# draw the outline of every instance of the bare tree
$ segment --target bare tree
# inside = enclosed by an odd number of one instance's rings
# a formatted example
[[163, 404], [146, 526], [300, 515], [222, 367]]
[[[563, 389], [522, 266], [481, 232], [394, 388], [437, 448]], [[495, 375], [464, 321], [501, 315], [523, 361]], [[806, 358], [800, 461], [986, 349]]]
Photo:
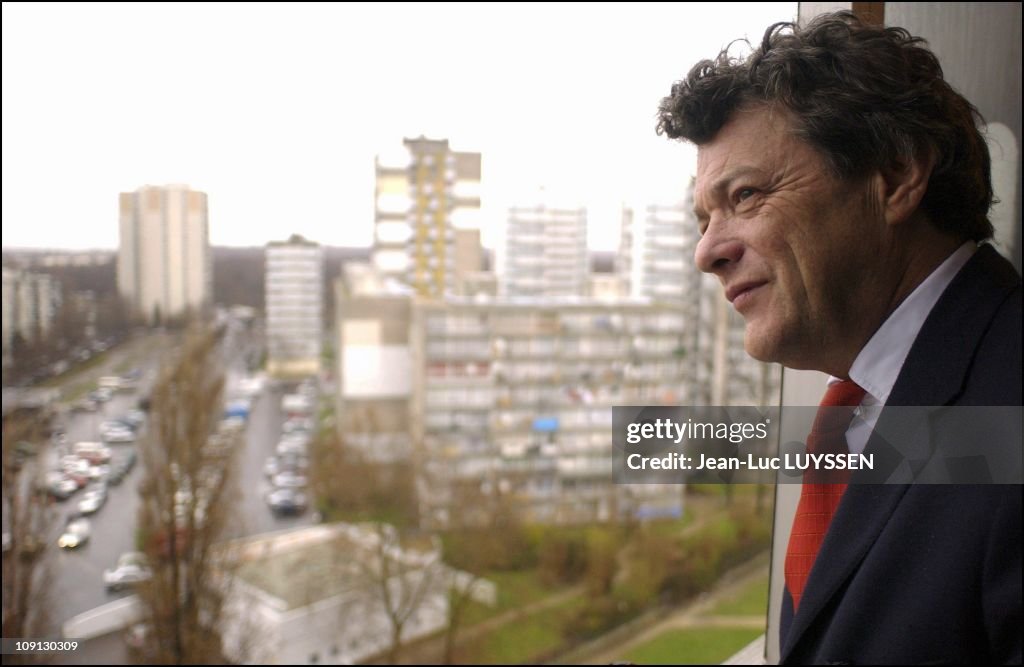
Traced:
[[[430, 613], [443, 614], [448, 572], [442, 561], [439, 545], [433, 540], [426, 548], [415, 539], [403, 538], [393, 526], [381, 523], [359, 524], [356, 538], [339, 536], [334, 545], [334, 563], [330, 576], [347, 580], [348, 602], [340, 607], [341, 621], [347, 626], [358, 621], [366, 632], [388, 632], [388, 641], [385, 661], [389, 664], [397, 664], [409, 633], [418, 623], [425, 622]], [[340, 633], [346, 636], [352, 635], [351, 630]]]
[[477, 592], [485, 580], [483, 576], [483, 563], [477, 559], [470, 559], [473, 561], [460, 563], [463, 569], [457, 570], [449, 570], [448, 589], [448, 617], [444, 637], [443, 653], [441, 663], [449, 665], [455, 665], [457, 659], [456, 652], [458, 633], [462, 626], [469, 603], [477, 598]]
[[416, 514], [416, 502], [412, 468], [408, 463], [376, 463], [368, 460], [356, 449], [348, 445], [332, 430], [320, 433], [312, 445], [309, 489], [326, 521], [381, 520], [402, 525], [414, 524]]
[[237, 560], [226, 547], [218, 547], [231, 520], [233, 481], [233, 461], [240, 439], [238, 432], [218, 432], [222, 410], [223, 372], [219, 337], [211, 331], [194, 329], [189, 332], [176, 359], [163, 367], [151, 395], [150, 430], [141, 452], [145, 475], [140, 486], [139, 536], [153, 572], [152, 579], [138, 590], [151, 635], [139, 658], [151, 663], [169, 664], [220, 663], [225, 661], [221, 639], [227, 615], [225, 611], [231, 572]]
[[405, 631], [411, 619], [422, 611], [426, 611], [432, 595], [443, 585], [444, 570], [439, 548], [423, 551], [405, 548], [397, 530], [386, 524], [377, 523], [374, 527], [376, 539], [373, 544], [370, 558], [361, 560], [362, 576], [367, 580], [389, 623], [391, 634], [391, 640], [388, 652], [388, 662], [396, 664], [403, 645]]
[[[42, 443], [46, 429], [37, 416], [12, 415], [3, 419], [2, 464], [3, 539], [2, 572], [2, 633], [5, 638], [30, 638], [49, 635], [49, 598], [51, 577], [46, 576], [48, 548], [47, 538], [53, 526], [54, 514], [48, 497], [42, 487]], [[4, 662], [31, 662], [31, 656], [4, 656]]]
[[522, 521], [520, 502], [512, 493], [501, 493], [501, 484], [482, 484], [478, 478], [452, 484], [451, 523], [446, 561], [457, 570], [450, 570], [448, 597], [448, 619], [441, 662], [445, 664], [456, 664], [458, 637], [470, 602], [476, 599], [485, 581], [484, 575], [488, 570], [513, 569], [529, 559], [530, 544]]

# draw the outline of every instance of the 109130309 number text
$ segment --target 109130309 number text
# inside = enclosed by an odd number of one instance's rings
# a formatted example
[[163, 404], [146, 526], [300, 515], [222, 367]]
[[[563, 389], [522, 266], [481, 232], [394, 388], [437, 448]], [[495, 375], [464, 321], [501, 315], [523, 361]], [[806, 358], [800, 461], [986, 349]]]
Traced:
[[16, 654], [43, 653], [70, 653], [78, 650], [81, 644], [79, 640], [71, 639], [13, 639], [3, 638], [2, 643], [2, 653], [7, 655]]

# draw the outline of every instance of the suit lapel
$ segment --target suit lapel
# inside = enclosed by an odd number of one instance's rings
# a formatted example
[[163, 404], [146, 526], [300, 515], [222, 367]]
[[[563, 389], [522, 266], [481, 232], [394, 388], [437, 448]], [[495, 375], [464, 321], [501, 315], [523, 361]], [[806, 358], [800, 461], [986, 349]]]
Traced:
[[[983, 244], [958, 274], [936, 304], [915, 340], [887, 402], [888, 406], [939, 406], [951, 404], [961, 392], [977, 344], [988, 327], [995, 311], [1021, 280], [1015, 271], [992, 247]], [[801, 602], [781, 651], [781, 662], [786, 662], [802, 637], [867, 555], [908, 489], [908, 484], [857, 484], [859, 473], [848, 488], [837, 510], [808, 579]], [[900, 464], [895, 451], [874, 434], [865, 448], [865, 454], [874, 454], [890, 471]], [[884, 409], [879, 421], [887, 417]]]
[[781, 653], [783, 663], [800, 639], [836, 592], [852, 574], [868, 552], [909, 487], [905, 485], [850, 485], [840, 503], [807, 581], [801, 601]]

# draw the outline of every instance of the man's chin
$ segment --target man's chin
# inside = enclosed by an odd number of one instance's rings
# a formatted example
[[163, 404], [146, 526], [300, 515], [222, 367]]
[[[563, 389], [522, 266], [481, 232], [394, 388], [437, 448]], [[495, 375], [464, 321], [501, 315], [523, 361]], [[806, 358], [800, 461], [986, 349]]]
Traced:
[[758, 361], [770, 363], [775, 363], [780, 361], [783, 355], [783, 352], [778, 340], [774, 337], [752, 331], [750, 325], [748, 324], [745, 332], [744, 345], [745, 350], [748, 355]]

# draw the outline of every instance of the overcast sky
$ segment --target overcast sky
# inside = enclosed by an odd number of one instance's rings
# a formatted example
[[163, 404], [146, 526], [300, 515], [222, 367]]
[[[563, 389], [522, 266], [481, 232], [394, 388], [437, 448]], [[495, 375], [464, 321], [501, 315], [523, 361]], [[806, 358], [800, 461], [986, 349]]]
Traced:
[[393, 151], [405, 137], [448, 138], [455, 150], [482, 152], [485, 244], [494, 245], [506, 208], [540, 186], [589, 208], [590, 247], [608, 249], [617, 244], [620, 205], [673, 200], [694, 168], [693, 149], [654, 135], [657, 103], [699, 58], [710, 57], [735, 37], [757, 41], [768, 24], [795, 18], [796, 3], [718, 3], [514, 5], [296, 4], [22, 4], [2, 4], [3, 247], [114, 248], [117, 244], [117, 194], [147, 184], [186, 183], [209, 194], [210, 242], [216, 245], [260, 245], [296, 232], [327, 245], [367, 246], [372, 240], [374, 155]]

